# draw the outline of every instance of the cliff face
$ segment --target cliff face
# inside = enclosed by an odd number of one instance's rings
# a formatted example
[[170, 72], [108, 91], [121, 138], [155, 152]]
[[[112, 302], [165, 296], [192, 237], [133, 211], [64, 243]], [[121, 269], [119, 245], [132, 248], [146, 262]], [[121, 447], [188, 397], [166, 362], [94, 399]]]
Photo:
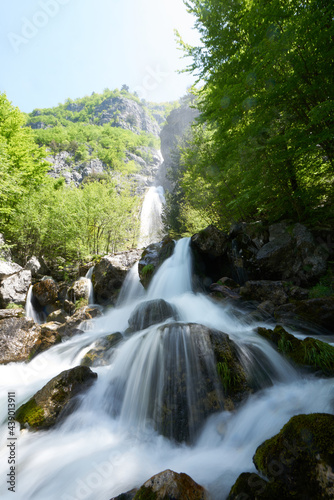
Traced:
[[162, 129], [160, 134], [161, 144], [161, 151], [163, 158], [163, 163], [160, 169], [159, 176], [159, 183], [163, 186], [165, 190], [171, 190], [171, 185], [167, 177], [168, 169], [175, 167], [172, 160], [172, 154], [178, 145], [180, 141], [193, 122], [199, 115], [198, 110], [192, 108], [185, 104], [180, 107], [173, 110], [167, 118], [166, 123]]

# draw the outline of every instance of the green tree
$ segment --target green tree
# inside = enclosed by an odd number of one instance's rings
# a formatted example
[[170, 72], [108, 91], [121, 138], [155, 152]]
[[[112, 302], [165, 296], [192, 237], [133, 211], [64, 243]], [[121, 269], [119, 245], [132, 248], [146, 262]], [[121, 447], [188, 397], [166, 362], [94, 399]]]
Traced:
[[204, 84], [199, 93], [199, 108], [201, 112], [201, 122], [195, 131], [192, 147], [182, 155], [187, 168], [181, 182], [189, 204], [198, 209], [204, 204], [204, 192], [208, 200], [206, 212], [214, 221], [217, 217], [221, 223], [235, 219], [261, 216], [273, 220], [285, 216], [303, 219], [310, 216], [312, 210], [331, 205], [334, 164], [333, 134], [334, 126], [334, 59], [333, 52], [334, 30], [334, 7], [331, 2], [314, 0], [225, 0], [185, 1], [190, 12], [194, 14], [203, 45], [199, 47], [189, 47], [181, 41], [184, 49], [193, 61], [189, 68]]

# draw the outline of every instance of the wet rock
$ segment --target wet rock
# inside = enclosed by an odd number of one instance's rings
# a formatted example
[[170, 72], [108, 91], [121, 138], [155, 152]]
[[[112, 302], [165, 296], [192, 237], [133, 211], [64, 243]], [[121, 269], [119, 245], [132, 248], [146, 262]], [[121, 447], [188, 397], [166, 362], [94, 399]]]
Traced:
[[87, 352], [83, 358], [80, 364], [83, 366], [94, 366], [92, 367], [100, 366], [104, 366], [110, 364], [110, 360], [113, 353], [114, 347], [123, 340], [123, 336], [120, 332], [116, 332], [96, 341], [94, 347]]
[[279, 281], [262, 280], [258, 281], [247, 281], [244, 286], [240, 288], [240, 294], [244, 300], [255, 300], [259, 302], [270, 301], [276, 305], [281, 305], [287, 303], [289, 299], [289, 286], [287, 283]]
[[69, 320], [69, 316], [66, 315], [63, 310], [59, 309], [58, 309], [47, 316], [47, 322], [56, 322], [62, 324]]
[[22, 270], [2, 280], [0, 286], [0, 307], [5, 309], [8, 304], [13, 303], [20, 305], [24, 305], [26, 300], [27, 293], [31, 284], [31, 271], [27, 270]]
[[59, 288], [56, 282], [51, 278], [47, 278], [34, 284], [32, 291], [34, 300], [37, 301], [37, 306], [46, 313], [46, 316], [59, 308], [58, 296]]
[[184, 473], [177, 473], [168, 469], [155, 475], [145, 482], [143, 486], [138, 491], [134, 497], [134, 500], [160, 500], [207, 500], [208, 496], [204, 488], [195, 482], [191, 477]]
[[[226, 500], [287, 500], [283, 493], [278, 490], [277, 485], [268, 482], [255, 473], [242, 473], [238, 478], [232, 488]], [[291, 495], [287, 498], [291, 499]]]
[[67, 319], [65, 323], [61, 324], [58, 329], [58, 333], [63, 337], [71, 337], [77, 334], [83, 333], [84, 330], [79, 327], [84, 322], [92, 319], [97, 316], [101, 314], [100, 310], [97, 308], [85, 306], [78, 310], [71, 316]]
[[130, 250], [130, 251], [104, 256], [99, 263], [95, 265], [94, 271], [92, 277], [95, 299], [96, 303], [104, 306], [111, 305], [115, 303], [124, 280], [128, 271], [140, 257], [141, 251], [139, 250]]
[[[291, 498], [292, 491], [295, 498], [306, 498], [330, 500], [334, 497], [334, 475], [333, 471], [334, 461], [334, 415], [318, 413], [307, 415], [299, 415], [292, 417], [279, 433], [259, 446], [254, 456], [254, 462], [260, 473], [266, 476], [272, 485], [270, 490], [276, 494], [270, 497], [274, 499]], [[259, 496], [253, 498], [269, 498]]]
[[169, 303], [162, 299], [154, 299], [156, 300], [147, 301], [139, 304], [131, 314], [128, 321], [129, 323], [129, 328], [128, 332], [133, 332], [145, 329], [152, 325], [160, 323], [170, 318], [177, 320], [177, 312], [175, 308]]
[[167, 237], [158, 243], [154, 243], [145, 248], [141, 255], [138, 265], [138, 270], [141, 283], [146, 288], [148, 287], [154, 275], [163, 262], [172, 255], [175, 247], [175, 242], [171, 238]]
[[15, 362], [26, 361], [30, 359], [35, 355], [47, 349], [56, 343], [60, 341], [56, 328], [53, 328], [43, 325], [43, 329], [32, 320], [24, 318], [9, 317], [0, 321], [0, 364], [6, 364], [10, 362]]
[[228, 335], [198, 324], [168, 323], [157, 328], [155, 334], [159, 340], [159, 362], [157, 366], [151, 365], [149, 369], [152, 373], [148, 373], [148, 380], [154, 380], [148, 384], [149, 399], [155, 402], [147, 411], [147, 416], [151, 421], [158, 432], [169, 438], [178, 442], [192, 442], [208, 416], [223, 409], [231, 410], [248, 396], [253, 390], [247, 379], [246, 371], [240, 361], [238, 349]]
[[90, 387], [97, 377], [97, 374], [91, 371], [88, 367], [79, 366], [72, 369], [68, 370], [62, 372], [51, 380], [26, 403], [19, 408], [16, 413], [16, 419], [21, 425], [21, 427], [27, 427], [35, 430], [48, 429], [53, 426], [74, 410], [76, 401], [75, 403], [74, 397], [86, 390]]
[[78, 301], [83, 299], [87, 301], [87, 305], [88, 305], [89, 293], [89, 286], [90, 280], [84, 277], [83, 277], [78, 280], [74, 282], [74, 283], [68, 290], [68, 296], [69, 300], [75, 304], [77, 300]]
[[322, 333], [334, 334], [334, 296], [329, 297], [309, 299], [295, 302], [283, 305], [275, 310], [275, 318], [280, 322], [288, 326], [294, 326], [296, 323], [296, 319], [304, 322], [304, 325], [307, 329], [307, 323], [311, 327], [314, 325], [323, 329]]
[[29, 355], [29, 360], [30, 360], [37, 355], [47, 350], [54, 345], [61, 342], [61, 337], [58, 332], [58, 329], [61, 323], [55, 322], [48, 322], [40, 326], [40, 334], [31, 351]]
[[298, 366], [306, 369], [309, 371], [318, 373], [319, 375], [334, 376], [334, 347], [326, 343], [314, 338], [308, 337], [303, 340], [298, 339], [284, 330], [282, 326], [277, 326], [272, 330], [260, 327], [256, 330], [258, 334], [270, 341], [277, 350], [279, 352]]

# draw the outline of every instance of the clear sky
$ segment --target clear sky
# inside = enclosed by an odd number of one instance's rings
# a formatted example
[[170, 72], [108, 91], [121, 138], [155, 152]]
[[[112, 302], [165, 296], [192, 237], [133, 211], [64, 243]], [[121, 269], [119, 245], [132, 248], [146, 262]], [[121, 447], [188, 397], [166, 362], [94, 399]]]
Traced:
[[1, 8], [2, 14], [0, 21], [1, 57], [0, 91], [5, 91], [9, 99], [23, 111], [30, 112], [35, 108], [52, 107], [68, 98], [73, 99], [96, 92], [102, 92], [104, 88], [114, 89], [126, 84], [143, 99], [159, 102], [177, 99], [185, 94], [187, 87], [193, 83], [193, 76], [186, 74], [179, 75], [176, 71], [185, 67], [190, 61], [183, 58], [175, 40], [174, 29], [178, 30], [187, 43], [196, 43], [199, 35], [193, 28], [194, 19], [186, 10], [182, 0], [16, 0], [4, 2]]

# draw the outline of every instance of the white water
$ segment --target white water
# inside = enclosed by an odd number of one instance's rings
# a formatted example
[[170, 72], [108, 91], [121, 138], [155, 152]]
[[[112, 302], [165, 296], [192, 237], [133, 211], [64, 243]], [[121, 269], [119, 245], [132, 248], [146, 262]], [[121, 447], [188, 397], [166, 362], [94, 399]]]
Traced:
[[[220, 411], [208, 418], [192, 446], [178, 445], [161, 436], [154, 429], [155, 405], [161, 395], [159, 388], [182, 352], [186, 353], [186, 376], [196, 384], [196, 363], [192, 351], [192, 339], [187, 338], [187, 332], [167, 337], [159, 335], [156, 325], [126, 338], [117, 348], [111, 365], [92, 369], [98, 373], [98, 380], [83, 397], [81, 406], [59, 426], [47, 432], [17, 432], [18, 439], [16, 443], [18, 466], [17, 490], [15, 494], [7, 491], [5, 474], [8, 469], [6, 441], [8, 433], [5, 423], [1, 431], [0, 468], [1, 472], [0, 485], [1, 499], [13, 498], [21, 500], [106, 500], [141, 484], [154, 474], [167, 468], [186, 473], [209, 490], [213, 500], [224, 500], [240, 472], [255, 471], [252, 458], [258, 445], [278, 431], [294, 414], [316, 412], [333, 412], [334, 390], [332, 380], [301, 376], [262, 339], [254, 331], [255, 325], [249, 325], [236, 317], [232, 308], [219, 305], [200, 294], [193, 294], [191, 290], [189, 240], [182, 240], [177, 243], [174, 254], [158, 271], [145, 298], [163, 297], [176, 307], [181, 322], [197, 322], [227, 333], [237, 344], [246, 362], [253, 363], [250, 348], [257, 349], [259, 364], [264, 357], [269, 366], [269, 376], [274, 385], [255, 393], [235, 412]], [[94, 320], [92, 329], [50, 349], [27, 364], [22, 363], [0, 366], [1, 396], [0, 423], [6, 420], [8, 391], [16, 391], [17, 407], [28, 399], [49, 380], [63, 370], [76, 366], [90, 347], [98, 338], [115, 331], [126, 331], [128, 318], [143, 296], [116, 308], [103, 317]]]
[[38, 312], [33, 303], [33, 286], [31, 285], [28, 291], [25, 308], [26, 317], [34, 320], [36, 323], [41, 324], [45, 322], [46, 317], [45, 313], [41, 312]]
[[163, 236], [163, 227], [161, 218], [162, 214], [163, 206], [165, 204], [164, 191], [163, 187], [161, 186], [156, 187], [152, 186], [148, 190], [145, 196], [141, 210], [140, 229], [140, 234], [138, 244], [138, 248], [142, 248], [161, 240]]
[[92, 280], [93, 270], [94, 272], [94, 266], [92, 266], [88, 271], [86, 274], [85, 278], [89, 281], [87, 282], [88, 290], [88, 304], [90, 305], [94, 304], [94, 292]]

